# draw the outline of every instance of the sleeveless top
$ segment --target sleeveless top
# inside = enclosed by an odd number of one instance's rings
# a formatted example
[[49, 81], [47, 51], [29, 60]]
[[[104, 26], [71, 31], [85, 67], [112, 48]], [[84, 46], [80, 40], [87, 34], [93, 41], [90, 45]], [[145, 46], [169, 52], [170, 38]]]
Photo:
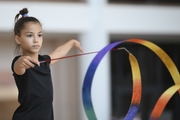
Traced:
[[[53, 98], [53, 91], [51, 75], [50, 66], [49, 68], [50, 62], [48, 62], [40, 63], [40, 67], [37, 65], [33, 68], [26, 69], [25, 73], [22, 75], [17, 75], [14, 71], [13, 67], [15, 62], [20, 56], [16, 56], [12, 62], [12, 66], [11, 66], [16, 85], [18, 89], [18, 101], [20, 104], [19, 106], [14, 113], [12, 120], [53, 120], [53, 104], [52, 106]], [[45, 60], [49, 60], [51, 58], [47, 55], [43, 55], [45, 56], [38, 55], [40, 56], [38, 57], [39, 61]]]

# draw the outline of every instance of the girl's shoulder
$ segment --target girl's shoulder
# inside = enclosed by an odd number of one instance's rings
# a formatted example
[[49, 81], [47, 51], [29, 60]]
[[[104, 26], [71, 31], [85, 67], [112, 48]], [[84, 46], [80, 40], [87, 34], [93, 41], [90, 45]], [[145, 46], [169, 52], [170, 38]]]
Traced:
[[17, 55], [19, 56], [15, 56], [12, 62], [17, 60], [20, 56], [21, 58], [21, 55]]
[[13, 68], [14, 64], [19, 57], [21, 57], [21, 55], [17, 55], [19, 56], [15, 56], [13, 60], [12, 59], [11, 69], [13, 72]]
[[51, 57], [48, 55], [39, 55], [38, 60], [40, 61], [38, 62], [47, 61], [46, 63], [50, 64], [51, 62]]
[[50, 60], [51, 59], [49, 55], [39, 55], [39, 60]]

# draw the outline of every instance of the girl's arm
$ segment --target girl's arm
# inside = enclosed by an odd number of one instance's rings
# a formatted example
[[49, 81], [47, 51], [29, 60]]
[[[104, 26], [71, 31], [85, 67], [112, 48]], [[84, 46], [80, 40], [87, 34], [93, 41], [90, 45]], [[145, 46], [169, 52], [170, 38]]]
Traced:
[[34, 60], [34, 59], [29, 56], [22, 56], [21, 58], [20, 56], [14, 64], [13, 69], [15, 73], [19, 75], [23, 75], [25, 73], [26, 69], [31, 68], [29, 67], [34, 67], [34, 66], [33, 62], [34, 63], [38, 65], [39, 65], [39, 62]]
[[[83, 52], [83, 50], [80, 44], [77, 40], [75, 40], [73, 39], [69, 41], [62, 45], [58, 47], [49, 55], [51, 59], [62, 57], [66, 56], [67, 52], [68, 53], [72, 47], [76, 47], [77, 48], [82, 52]], [[55, 61], [51, 61], [50, 65], [52, 65], [58, 61], [59, 60], [53, 60]]]

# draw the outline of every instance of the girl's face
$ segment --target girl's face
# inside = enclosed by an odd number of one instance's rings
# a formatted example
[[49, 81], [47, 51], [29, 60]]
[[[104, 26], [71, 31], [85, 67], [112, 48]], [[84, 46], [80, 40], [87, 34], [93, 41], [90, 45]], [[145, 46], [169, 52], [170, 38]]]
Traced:
[[21, 30], [20, 35], [21, 36], [17, 36], [16, 34], [15, 38], [16, 42], [20, 45], [21, 49], [22, 49], [23, 55], [38, 54], [39, 51], [42, 45], [43, 38], [42, 37], [42, 29], [41, 25], [37, 22], [29, 22], [25, 24], [24, 29]]

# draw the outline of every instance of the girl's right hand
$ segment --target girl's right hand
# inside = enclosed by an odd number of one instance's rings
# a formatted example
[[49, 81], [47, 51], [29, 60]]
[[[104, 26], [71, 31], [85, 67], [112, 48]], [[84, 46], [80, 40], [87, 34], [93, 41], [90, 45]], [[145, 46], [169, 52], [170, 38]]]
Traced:
[[39, 62], [35, 60], [29, 56], [22, 56], [15, 62], [14, 67], [14, 72], [19, 75], [21, 75], [25, 73], [25, 70], [35, 66], [33, 63], [37, 64], [39, 67]]
[[28, 56], [23, 56], [21, 57], [16, 61], [19, 62], [20, 67], [25, 68], [23, 69], [28, 69], [28, 68], [36, 66], [32, 63], [38, 64], [36, 65], [39, 65], [39, 63], [40, 62], [36, 61], [30, 57]]

